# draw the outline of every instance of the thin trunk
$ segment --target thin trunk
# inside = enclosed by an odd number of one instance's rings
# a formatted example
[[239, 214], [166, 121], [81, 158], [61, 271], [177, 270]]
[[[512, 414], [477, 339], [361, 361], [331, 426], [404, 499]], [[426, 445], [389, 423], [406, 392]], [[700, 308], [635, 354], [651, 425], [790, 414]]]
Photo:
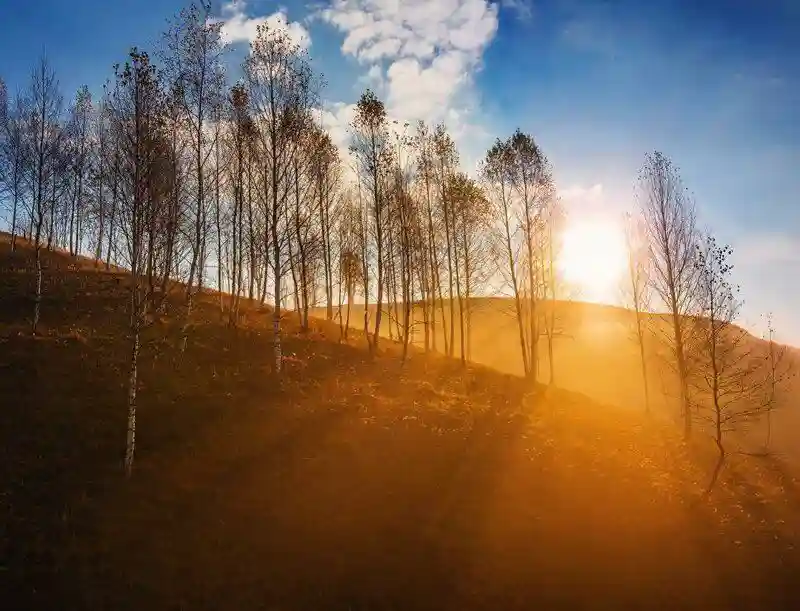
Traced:
[[536, 272], [534, 253], [533, 249], [534, 231], [530, 198], [528, 192], [527, 177], [523, 177], [523, 196], [525, 204], [525, 236], [528, 260], [528, 267], [529, 299], [528, 303], [529, 329], [529, 351], [530, 375], [536, 380], [538, 372], [538, 342], [537, 297], [536, 293], [537, 289]]
[[[441, 189], [442, 203], [444, 213], [445, 225], [445, 231], [447, 254], [447, 265], [449, 288], [449, 311], [450, 317], [449, 346], [446, 350], [447, 356], [452, 357], [454, 353], [455, 339], [454, 340], [455, 320], [455, 316], [454, 312], [455, 302], [453, 293], [454, 285], [452, 258], [451, 230], [450, 223], [450, 204], [447, 200], [445, 181], [446, 179], [444, 166], [442, 164], [442, 185]], [[448, 344], [447, 335], [445, 332], [445, 343]]]
[[52, 184], [50, 213], [49, 216], [49, 227], [47, 247], [48, 250], [52, 250], [55, 230], [54, 223], [55, 202], [56, 198], [56, 179], [54, 174]]
[[[716, 428], [714, 441], [718, 451], [718, 458], [708, 485], [704, 493], [705, 498], [709, 496], [713, 490], [718, 480], [726, 458], [726, 452], [722, 440], [722, 433], [719, 412], [716, 419]], [[719, 409], [717, 405], [717, 410]]]
[[125, 461], [125, 468], [126, 476], [131, 477], [134, 462], [136, 435], [136, 408], [138, 376], [138, 361], [140, 342], [140, 334], [138, 314], [134, 313], [133, 317], [132, 344], [128, 386], [128, 410], [126, 444]]
[[514, 302], [519, 334], [519, 338], [523, 364], [523, 371], [526, 376], [530, 375], [530, 364], [528, 360], [528, 353], [525, 338], [523, 313], [519, 285], [516, 270], [516, 264], [513, 250], [510, 223], [508, 204], [506, 197], [504, 187], [501, 195], [504, 215], [505, 245], [506, 257], [511, 278], [511, 282], [514, 296]]
[[454, 233], [453, 240], [454, 253], [456, 262], [455, 269], [456, 290], [458, 297], [459, 319], [460, 343], [460, 359], [463, 367], [466, 363], [465, 329], [464, 312], [460, 272], [458, 245], [456, 221], [454, 209], [453, 228]]
[[436, 341], [436, 290], [438, 285], [440, 302], [441, 304], [441, 288], [438, 280], [439, 272], [439, 266], [433, 221], [430, 187], [430, 176], [427, 168], [424, 175], [426, 194], [426, 208], [428, 224], [428, 256], [430, 267], [430, 275], [429, 286], [430, 300], [431, 350], [437, 352]]
[[36, 284], [34, 310], [32, 325], [32, 335], [36, 336], [40, 315], [40, 311], [42, 296], [42, 267], [40, 237], [40, 229], [37, 228], [36, 234], [35, 247], [36, 275]]
[[649, 385], [647, 373], [646, 356], [644, 344], [644, 331], [642, 327], [642, 323], [641, 314], [637, 308], [636, 314], [637, 334], [638, 340], [642, 374], [644, 390], [646, 413], [650, 414], [650, 408]]
[[252, 301], [254, 298], [256, 267], [255, 240], [255, 234], [253, 210], [252, 189], [252, 147], [248, 158], [247, 175], [248, 187], [247, 191], [248, 211], [249, 267], [249, 275], [248, 298]]
[[220, 173], [219, 133], [215, 139], [215, 219], [217, 244], [217, 287], [220, 316], [224, 316], [224, 304], [222, 278], [223, 257], [221, 215]]
[[16, 251], [16, 221], [17, 217], [18, 197], [18, 190], [16, 185], [14, 189], [13, 200], [13, 210], [12, 214], [11, 235], [11, 251], [14, 252]]

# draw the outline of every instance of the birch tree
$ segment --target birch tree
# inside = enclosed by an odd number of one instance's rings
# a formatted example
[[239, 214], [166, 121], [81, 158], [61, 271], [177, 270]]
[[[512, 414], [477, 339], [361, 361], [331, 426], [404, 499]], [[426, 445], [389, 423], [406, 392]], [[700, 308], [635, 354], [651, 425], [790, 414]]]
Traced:
[[510, 288], [513, 300], [524, 375], [530, 375], [531, 368], [527, 346], [524, 323], [522, 290], [519, 276], [522, 269], [520, 262], [517, 236], [518, 232], [515, 223], [513, 203], [511, 175], [512, 169], [512, 154], [508, 143], [498, 140], [488, 151], [482, 165], [481, 171], [484, 184], [493, 206], [496, 219], [498, 270]]
[[699, 418], [710, 425], [710, 432], [718, 451], [718, 458], [705, 494], [710, 494], [718, 479], [728, 453], [726, 440], [728, 435], [760, 419], [773, 409], [775, 397], [775, 377], [769, 361], [758, 353], [755, 342], [748, 332], [735, 324], [742, 303], [738, 298], [738, 288], [731, 283], [732, 266], [730, 260], [733, 250], [728, 245], [719, 245], [713, 236], [705, 235], [696, 247], [697, 293], [699, 309], [688, 357], [691, 362], [691, 380], [697, 391], [693, 401]]
[[689, 375], [686, 350], [691, 334], [691, 315], [696, 311], [697, 283], [697, 269], [695, 262], [697, 235], [694, 204], [686, 192], [677, 169], [669, 159], [659, 152], [646, 155], [645, 163], [640, 172], [637, 199], [643, 216], [645, 233], [649, 247], [649, 284], [655, 295], [667, 310], [670, 321], [670, 331], [661, 335], [670, 352], [677, 371], [679, 390], [679, 398], [685, 438], [690, 437], [692, 425], [692, 414], [690, 406], [688, 382]]
[[91, 129], [93, 110], [92, 99], [87, 86], [83, 86], [78, 91], [70, 110], [66, 131], [65, 148], [70, 176], [70, 185], [69, 208], [65, 211], [68, 218], [69, 252], [74, 256], [80, 254], [85, 227], [86, 213], [87, 177], [92, 159], [92, 150]]
[[32, 324], [32, 334], [36, 335], [40, 314], [42, 295], [42, 277], [41, 240], [49, 204], [47, 193], [47, 186], [55, 177], [61, 157], [61, 149], [63, 142], [63, 130], [61, 124], [62, 104], [63, 100], [56, 76], [46, 57], [42, 57], [32, 74], [27, 96], [28, 109], [24, 135], [27, 152], [25, 173], [28, 177], [31, 194], [31, 221], [35, 255], [36, 272], [34, 308]]
[[205, 264], [207, 225], [207, 210], [206, 167], [214, 147], [211, 140], [216, 132], [211, 127], [210, 123], [223, 99], [224, 76], [221, 33], [222, 23], [211, 18], [211, 4], [203, 0], [192, 4], [181, 12], [165, 34], [166, 52], [164, 57], [169, 77], [177, 86], [187, 119], [194, 177], [194, 213], [191, 225], [191, 257], [186, 288], [184, 321], [182, 331], [181, 350], [185, 350], [192, 309], [193, 292], [202, 287]]
[[376, 253], [375, 267], [377, 276], [376, 287], [376, 313], [375, 324], [370, 347], [374, 353], [378, 350], [384, 291], [384, 252], [385, 246], [384, 239], [387, 221], [387, 200], [385, 192], [386, 175], [390, 171], [392, 154], [388, 136], [386, 113], [384, 104], [369, 88], [361, 96], [357, 105], [356, 116], [352, 124], [352, 138], [351, 151], [356, 159], [359, 176], [369, 194], [369, 212], [371, 217]]
[[311, 104], [311, 71], [307, 60], [300, 46], [294, 42], [285, 30], [263, 24], [258, 26], [258, 33], [244, 65], [254, 117], [255, 132], [258, 140], [263, 175], [262, 194], [265, 204], [272, 260], [274, 305], [273, 314], [273, 344], [275, 371], [280, 373], [282, 366], [281, 323], [285, 249], [285, 209], [291, 188], [290, 180], [294, 157], [298, 152], [298, 128], [306, 110]]
[[650, 413], [650, 397], [647, 366], [646, 348], [647, 326], [644, 313], [649, 310], [651, 297], [648, 273], [648, 245], [645, 238], [643, 225], [630, 214], [626, 214], [624, 220], [626, 247], [628, 262], [627, 276], [623, 293], [626, 304], [632, 311], [634, 318], [634, 335], [638, 348], [643, 386], [646, 412]]
[[147, 54], [134, 48], [130, 54], [129, 61], [115, 69], [116, 81], [110, 103], [114, 128], [118, 135], [120, 164], [119, 227], [123, 235], [130, 272], [129, 309], [130, 356], [129, 365], [127, 408], [128, 414], [125, 458], [124, 462], [126, 474], [130, 475], [133, 467], [136, 441], [136, 416], [140, 336], [154, 298], [153, 283], [146, 281], [147, 270], [152, 266], [154, 235], [157, 227], [153, 220], [159, 213], [163, 200], [156, 192], [157, 170], [166, 166], [158, 164], [165, 148], [161, 132], [162, 99], [157, 73]]
[[10, 232], [11, 236], [11, 251], [16, 250], [18, 232], [20, 216], [19, 212], [23, 204], [26, 182], [25, 136], [26, 102], [22, 95], [18, 93], [14, 98], [13, 105], [8, 100], [4, 83], [0, 82], [0, 86], [2, 95], [0, 101], [0, 182], [4, 187], [4, 191], [10, 200], [11, 212]]

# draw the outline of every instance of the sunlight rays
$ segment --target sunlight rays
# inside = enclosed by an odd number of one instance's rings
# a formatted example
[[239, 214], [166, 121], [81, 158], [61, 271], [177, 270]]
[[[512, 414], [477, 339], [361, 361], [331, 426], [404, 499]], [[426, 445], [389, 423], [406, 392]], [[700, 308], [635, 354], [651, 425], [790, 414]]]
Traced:
[[570, 289], [577, 292], [576, 298], [586, 301], [612, 303], [618, 303], [620, 286], [626, 270], [626, 258], [624, 236], [620, 227], [611, 221], [595, 221], [571, 223], [565, 230], [562, 236], [561, 252], [558, 257], [558, 266], [564, 280]]

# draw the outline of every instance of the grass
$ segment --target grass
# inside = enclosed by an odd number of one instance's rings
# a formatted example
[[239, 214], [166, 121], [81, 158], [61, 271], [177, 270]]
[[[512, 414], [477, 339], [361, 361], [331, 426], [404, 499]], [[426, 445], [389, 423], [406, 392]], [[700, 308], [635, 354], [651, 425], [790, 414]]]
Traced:
[[0, 584], [5, 608], [112, 609], [618, 609], [622, 608], [713, 609], [797, 608], [797, 489], [791, 477], [767, 459], [735, 459], [709, 503], [697, 503], [713, 456], [704, 444], [683, 445], [670, 425], [563, 390], [533, 387], [517, 377], [416, 352], [402, 365], [393, 347], [371, 359], [357, 336], [351, 345], [338, 342], [338, 330], [318, 321], [306, 336], [287, 318], [288, 369], [280, 379], [271, 370], [269, 311], [248, 304], [245, 325], [234, 330], [221, 323], [214, 295], [202, 296], [184, 358], [177, 354], [178, 320], [174, 313], [148, 331], [142, 356], [137, 465], [130, 481], [121, 475], [125, 427], [125, 275], [94, 271], [89, 261], [72, 270], [54, 264], [68, 260], [55, 252], [46, 279], [42, 337], [32, 339], [26, 331], [33, 274], [11, 270], [6, 244], [0, 242], [0, 517]]

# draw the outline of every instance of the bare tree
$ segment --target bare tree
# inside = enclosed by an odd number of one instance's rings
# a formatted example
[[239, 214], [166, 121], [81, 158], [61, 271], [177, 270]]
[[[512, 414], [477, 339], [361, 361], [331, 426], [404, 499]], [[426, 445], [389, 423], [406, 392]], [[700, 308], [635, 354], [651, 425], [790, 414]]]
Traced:
[[456, 284], [459, 314], [460, 356], [463, 365], [468, 360], [471, 334], [471, 302], [476, 286], [483, 278], [479, 264], [483, 243], [483, 229], [487, 226], [489, 214], [489, 205], [484, 193], [478, 184], [464, 173], [458, 172], [452, 177], [449, 190], [453, 207], [453, 241], [455, 258]]
[[[427, 301], [429, 333], [431, 349], [436, 352], [436, 306], [437, 292], [440, 307], [443, 315], [442, 324], [444, 329], [444, 305], [441, 286], [438, 234], [434, 219], [433, 193], [434, 167], [432, 144], [432, 138], [428, 128], [424, 122], [420, 121], [417, 125], [416, 133], [413, 141], [413, 145], [417, 153], [418, 178], [422, 188], [422, 198], [424, 202], [425, 217], [424, 221], [426, 241], [426, 264], [429, 268], [429, 273], [426, 273], [428, 297]], [[445, 352], [449, 351], [445, 344]], [[445, 329], [445, 343], [447, 339]]]
[[240, 83], [231, 88], [228, 146], [229, 150], [228, 179], [233, 194], [231, 225], [230, 297], [229, 324], [234, 327], [237, 323], [239, 305], [242, 288], [243, 237], [245, 200], [251, 198], [246, 195], [251, 191], [247, 177], [250, 173], [252, 162], [252, 143], [255, 138], [254, 124], [250, 113], [248, 92], [244, 85]]
[[[432, 144], [434, 175], [439, 187], [439, 214], [445, 234], [445, 241], [449, 305], [449, 345], [447, 331], [445, 335], [446, 353], [452, 357], [455, 349], [455, 289], [460, 281], [457, 268], [454, 264], [457, 259], [455, 251], [456, 245], [454, 231], [455, 215], [455, 209], [450, 188], [452, 184], [452, 179], [459, 161], [455, 144], [443, 125], [439, 124], [432, 135]], [[443, 311], [443, 328], [446, 329]]]
[[677, 170], [670, 160], [661, 153], [655, 152], [646, 156], [645, 165], [641, 168], [637, 196], [638, 202], [643, 215], [645, 232], [650, 249], [649, 282], [655, 294], [666, 308], [670, 319], [670, 332], [663, 336], [668, 346], [677, 370], [681, 410], [684, 424], [684, 436], [688, 438], [691, 434], [692, 418], [688, 389], [689, 374], [686, 353], [687, 343], [690, 339], [691, 327], [690, 316], [696, 310], [697, 282], [697, 269], [695, 262], [697, 239], [694, 205], [686, 192]]
[[554, 185], [551, 168], [546, 158], [532, 137], [518, 130], [505, 141], [498, 141], [487, 153], [482, 170], [484, 184], [496, 210], [496, 220], [498, 268], [510, 287], [514, 301], [525, 374], [536, 380], [539, 368], [539, 341], [542, 330], [541, 320], [543, 312], [539, 302], [547, 299], [550, 271], [546, 263], [551, 257], [548, 241], [551, 237], [550, 224], [556, 217], [550, 218], [550, 211], [554, 203]]
[[638, 346], [640, 361], [646, 412], [650, 413], [650, 400], [646, 352], [646, 345], [647, 327], [644, 313], [649, 310], [651, 295], [648, 273], [649, 258], [648, 253], [648, 246], [642, 222], [626, 213], [624, 221], [625, 235], [628, 262], [628, 272], [623, 293], [626, 305], [631, 308], [634, 318], [634, 336]]
[[182, 332], [181, 350], [185, 349], [188, 336], [194, 289], [202, 287], [205, 263], [207, 224], [206, 166], [214, 149], [212, 140], [216, 132], [210, 128], [210, 123], [223, 99], [224, 75], [222, 57], [221, 22], [211, 19], [211, 4], [205, 0], [200, 0], [182, 11], [165, 34], [166, 51], [164, 59], [169, 77], [176, 85], [185, 111], [191, 136], [189, 140], [192, 154], [195, 192], [190, 264], [186, 289], [185, 315]]
[[498, 139], [488, 151], [484, 160], [481, 171], [485, 188], [493, 204], [497, 220], [498, 242], [498, 269], [510, 287], [514, 303], [524, 374], [529, 375], [531, 370], [525, 335], [523, 311], [523, 299], [519, 276], [520, 270], [513, 206], [511, 177], [512, 169], [512, 154], [507, 142], [503, 142]]
[[[765, 340], [767, 344], [767, 353], [765, 359], [767, 371], [766, 388], [768, 404], [776, 408], [779, 395], [780, 385], [792, 375], [788, 360], [786, 346], [778, 345], [775, 339], [775, 329], [772, 314], [770, 313], [766, 316], [767, 326]], [[768, 409], [766, 413], [766, 434], [764, 446], [766, 453], [770, 450], [772, 434], [772, 417], [773, 409]]]
[[333, 320], [333, 267], [334, 263], [333, 250], [333, 236], [336, 219], [335, 200], [341, 174], [341, 165], [338, 151], [329, 135], [319, 125], [312, 125], [309, 137], [309, 179], [313, 182], [311, 192], [315, 196], [320, 246], [319, 248], [323, 265], [324, 286], [327, 320]]
[[267, 207], [267, 219], [272, 257], [274, 295], [273, 323], [275, 371], [280, 372], [282, 368], [281, 323], [281, 309], [285, 231], [285, 211], [291, 188], [291, 173], [294, 157], [298, 152], [298, 129], [307, 109], [311, 104], [311, 72], [307, 60], [298, 44], [293, 41], [285, 30], [261, 25], [244, 66], [249, 88], [254, 117], [255, 130], [258, 138], [264, 178], [262, 186], [264, 201], [270, 203]]
[[54, 177], [60, 161], [63, 138], [63, 130], [61, 124], [62, 98], [56, 77], [46, 57], [42, 57], [32, 75], [27, 96], [28, 111], [25, 129], [27, 172], [32, 193], [31, 216], [33, 239], [35, 250], [36, 272], [35, 300], [31, 333], [36, 334], [39, 321], [42, 292], [42, 280], [41, 239], [49, 204], [46, 191], [47, 186]]
[[546, 304], [543, 314], [543, 329], [547, 342], [549, 379], [548, 384], [552, 386], [555, 382], [555, 355], [554, 346], [555, 340], [560, 332], [556, 325], [557, 317], [557, 298], [560, 293], [562, 284], [558, 268], [558, 256], [560, 249], [558, 235], [563, 224], [565, 215], [559, 200], [555, 197], [549, 196], [542, 206], [542, 212], [540, 218], [540, 229], [538, 235], [539, 260], [541, 270], [542, 296]]
[[159, 164], [166, 148], [161, 132], [162, 99], [158, 77], [147, 53], [141, 52], [134, 48], [131, 52], [129, 62], [115, 68], [116, 82], [109, 102], [120, 151], [120, 177], [119, 225], [125, 241], [128, 264], [131, 272], [129, 311], [131, 350], [128, 386], [128, 412], [125, 469], [129, 476], [133, 468], [136, 438], [136, 415], [140, 335], [154, 299], [153, 284], [145, 279], [153, 265], [155, 233], [159, 231], [155, 220], [161, 213], [164, 201], [157, 190], [158, 170], [167, 167]]
[[83, 86], [78, 91], [71, 107], [66, 128], [65, 151], [68, 157], [69, 172], [71, 183], [69, 208], [67, 212], [69, 227], [69, 252], [74, 256], [80, 254], [86, 213], [86, 179], [92, 160], [91, 121], [93, 113], [92, 99], [87, 86]]
[[[355, 297], [356, 289], [361, 283], [361, 276], [362, 270], [360, 241], [363, 230], [361, 212], [356, 203], [349, 199], [346, 199], [339, 216], [338, 228], [339, 238], [339, 284], [340, 288], [339, 313], [341, 337], [347, 341], [350, 325], [351, 310]], [[342, 300], [341, 289], [344, 288], [344, 296], [347, 300], [345, 316], [341, 314]]]
[[744, 425], [758, 420], [773, 409], [775, 396], [773, 383], [775, 379], [768, 360], [758, 354], [752, 337], [742, 328], [734, 324], [740, 310], [740, 302], [737, 298], [738, 289], [731, 284], [730, 278], [733, 267], [729, 260], [733, 250], [727, 245], [720, 246], [712, 236], [706, 235], [698, 245], [694, 265], [697, 270], [697, 289], [699, 305], [699, 316], [693, 320], [696, 328], [688, 357], [692, 362], [691, 379], [698, 392], [694, 398], [699, 418], [711, 424], [711, 434], [718, 451], [718, 457], [706, 493], [710, 494], [717, 481], [727, 455], [725, 440], [728, 434], [736, 431]]
[[26, 141], [25, 137], [26, 101], [22, 95], [18, 94], [14, 97], [13, 107], [9, 106], [4, 83], [0, 82], [0, 139], [0, 182], [11, 199], [11, 220], [10, 227], [12, 252], [16, 249], [16, 245], [19, 211], [24, 199], [26, 182], [25, 178], [26, 162], [25, 155], [26, 151], [25, 147]]
[[526, 263], [526, 274], [528, 338], [530, 373], [535, 379], [538, 374], [538, 357], [540, 330], [540, 314], [537, 308], [543, 285], [541, 276], [542, 262], [538, 256], [537, 245], [544, 237], [542, 224], [543, 210], [552, 197], [553, 187], [552, 177], [547, 160], [532, 137], [517, 130], [508, 141], [508, 147], [511, 153], [511, 181], [519, 203], [518, 212], [522, 232], [523, 248], [523, 256]]
[[384, 237], [387, 220], [387, 200], [384, 190], [384, 184], [391, 165], [391, 147], [389, 143], [384, 103], [369, 89], [362, 94], [357, 106], [356, 116], [352, 124], [353, 140], [351, 150], [357, 161], [360, 178], [370, 193], [371, 199], [370, 210], [375, 239], [377, 280], [376, 293], [376, 315], [374, 331], [370, 348], [374, 351], [378, 350], [384, 291]]

